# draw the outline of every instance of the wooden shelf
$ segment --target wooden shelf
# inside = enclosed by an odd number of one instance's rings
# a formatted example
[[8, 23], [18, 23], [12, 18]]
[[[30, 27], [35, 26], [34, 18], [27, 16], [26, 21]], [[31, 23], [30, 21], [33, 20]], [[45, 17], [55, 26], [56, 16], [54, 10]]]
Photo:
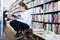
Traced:
[[59, 1], [57, 0], [53, 0], [51, 1], [46, 2], [43, 4], [48, 4], [49, 3]]
[[33, 35], [38, 36], [36, 37], [41, 38], [45, 40], [46, 38], [42, 35], [38, 34], [35, 32], [33, 32]]
[[[44, 16], [46, 14], [54, 14], [60, 12], [60, 10], [58, 11], [48, 12], [44, 12]], [[43, 13], [37, 13], [35, 14], [30, 14], [33, 15], [43, 15]]]
[[45, 22], [39, 21], [33, 21], [31, 22], [35, 22], [47, 24], [60, 24], [60, 23], [56, 22], [58, 23], [49, 22]]
[[43, 5], [44, 4], [42, 4], [32, 7], [28, 8], [30, 9], [35, 8]]
[[35, 14], [30, 14], [33, 15], [43, 15], [43, 13], [37, 13]]
[[46, 14], [52, 13], [56, 13], [60, 12], [60, 10], [56, 10], [58, 11], [47, 12], [43, 12]]

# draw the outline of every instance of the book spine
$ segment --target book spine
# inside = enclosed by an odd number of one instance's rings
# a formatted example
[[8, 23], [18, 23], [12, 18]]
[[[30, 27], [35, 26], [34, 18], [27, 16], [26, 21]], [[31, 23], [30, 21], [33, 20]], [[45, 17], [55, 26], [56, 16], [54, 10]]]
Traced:
[[60, 1], [58, 1], [58, 10], [60, 10]]
[[52, 15], [50, 14], [48, 14], [48, 22], [52, 22]]
[[58, 14], [58, 23], [60, 23], [60, 11]]
[[40, 29], [40, 23], [36, 23], [36, 28], [39, 29]]
[[41, 17], [42, 16], [38, 15], [38, 21], [41, 21]]
[[60, 35], [60, 24], [58, 27], [58, 32]]
[[58, 20], [58, 15], [56, 14], [54, 14], [54, 22], [55, 24]]
[[32, 24], [33, 29], [34, 28], [36, 28], [36, 23], [34, 21]]

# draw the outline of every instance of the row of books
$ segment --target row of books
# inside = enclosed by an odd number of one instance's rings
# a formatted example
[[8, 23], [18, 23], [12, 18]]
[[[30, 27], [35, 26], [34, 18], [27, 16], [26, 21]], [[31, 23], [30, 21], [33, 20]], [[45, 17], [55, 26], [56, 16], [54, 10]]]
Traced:
[[31, 3], [27, 4], [28, 8], [34, 7], [34, 3], [33, 2], [29, 2]]
[[26, 3], [31, 1], [33, 0], [25, 0], [22, 2]]
[[45, 22], [49, 22], [58, 23], [56, 22], [60, 23], [60, 11], [59, 13], [55, 13], [43, 15], [35, 15], [31, 16], [34, 18], [31, 18], [35, 21], [40, 21]]
[[44, 24], [44, 30], [49, 31], [47, 32], [51, 31], [57, 34], [60, 34], [60, 25], [56, 24]]
[[56, 24], [46, 24], [34, 22], [32, 22], [32, 27], [35, 29], [43, 29], [48, 32], [52, 32], [51, 31], [57, 34], [60, 34], [60, 25]]
[[43, 13], [43, 6], [41, 6], [34, 8], [28, 10], [34, 11], [31, 13], [35, 14], [39, 13]]
[[60, 10], [60, 1], [56, 1], [58, 2], [52, 2], [44, 5], [45, 9], [44, 7], [44, 12], [49, 12], [56, 11]]
[[40, 23], [32, 22], [32, 27], [36, 29], [43, 29], [43, 23]]
[[[33, 1], [34, 5], [34, 6], [39, 5], [50, 1], [54, 1], [52, 0], [35, 0]], [[26, 0], [26, 1], [27, 1], [28, 0]], [[30, 3], [31, 3], [31, 2], [30, 1]]]
[[[60, 10], [60, 1], [57, 1], [57, 2], [52, 2], [44, 5], [41, 5], [42, 6], [36, 7], [36, 8], [32, 8], [34, 14], [37, 14], [37, 13], [43, 13], [43, 12], [54, 12], [54, 11], [59, 11]], [[30, 5], [29, 7], [31, 7]], [[32, 6], [34, 6], [32, 5]], [[30, 4], [31, 5], [31, 4]]]

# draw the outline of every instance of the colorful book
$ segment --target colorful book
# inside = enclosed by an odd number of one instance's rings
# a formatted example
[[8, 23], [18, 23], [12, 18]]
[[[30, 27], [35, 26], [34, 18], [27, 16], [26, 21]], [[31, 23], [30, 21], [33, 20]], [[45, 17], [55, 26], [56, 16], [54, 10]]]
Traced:
[[43, 27], [46, 32], [47, 28], [46, 24], [45, 23], [44, 26], [45, 27]]
[[41, 15], [38, 15], [38, 21], [41, 21]]
[[39, 13], [40, 13], [39, 8], [40, 7], [36, 7], [36, 14]]
[[40, 29], [40, 23], [36, 23], [36, 28], [39, 29]]
[[58, 24], [52, 24], [52, 29], [54, 33], [58, 34]]
[[43, 6], [39, 6], [38, 9], [39, 7], [39, 12], [42, 13], [43, 13]]
[[60, 24], [58, 27], [58, 32], [60, 35]]
[[40, 23], [40, 27], [38, 28], [43, 29], [43, 23]]
[[44, 22], [48, 22], [48, 15], [44, 15]]
[[44, 15], [40, 15], [40, 21], [43, 21], [42, 16]]
[[60, 11], [58, 14], [58, 23], [60, 23]]
[[50, 14], [48, 14], [48, 22], [52, 22], [52, 15]]
[[58, 2], [55, 2], [54, 5], [54, 11], [57, 11], [58, 9]]
[[36, 16], [36, 21], [38, 21], [38, 15], [34, 15]]
[[36, 28], [36, 23], [34, 21], [32, 24], [33, 29], [34, 28]]
[[52, 30], [55, 34], [56, 30], [56, 25], [54, 24], [52, 24]]
[[51, 31], [51, 24], [46, 24], [46, 31], [49, 32]]
[[58, 10], [60, 10], [60, 1], [58, 1]]
[[52, 14], [52, 18], [54, 23], [57, 23], [58, 21], [58, 14], [54, 13], [56, 14]]

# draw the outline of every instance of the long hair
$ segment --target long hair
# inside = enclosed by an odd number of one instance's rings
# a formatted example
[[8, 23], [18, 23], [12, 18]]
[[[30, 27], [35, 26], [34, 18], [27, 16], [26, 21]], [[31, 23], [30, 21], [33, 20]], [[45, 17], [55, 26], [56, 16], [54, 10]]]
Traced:
[[23, 2], [21, 2], [23, 1], [19, 2], [19, 6], [24, 7], [25, 7], [26, 10], [28, 10], [28, 9], [27, 5]]

